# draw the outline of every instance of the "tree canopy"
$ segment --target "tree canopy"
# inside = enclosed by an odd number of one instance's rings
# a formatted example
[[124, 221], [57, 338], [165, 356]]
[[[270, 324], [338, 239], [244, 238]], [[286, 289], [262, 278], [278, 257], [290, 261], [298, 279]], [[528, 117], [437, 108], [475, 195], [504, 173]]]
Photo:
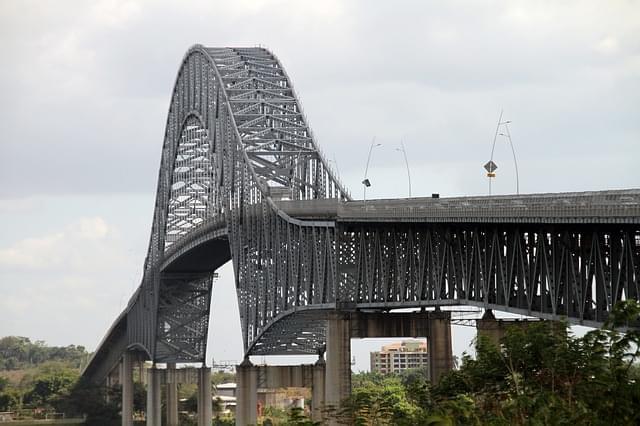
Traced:
[[502, 425], [627, 425], [640, 423], [640, 371], [637, 363], [640, 352], [640, 330], [631, 329], [621, 332], [619, 328], [639, 320], [640, 303], [629, 301], [618, 304], [603, 328], [594, 330], [581, 337], [572, 336], [567, 324], [547, 321], [529, 323], [527, 327], [510, 327], [498, 346], [482, 336], [476, 339], [476, 357], [464, 355], [460, 369], [449, 373], [436, 385], [429, 383], [424, 372], [415, 371], [393, 376], [384, 376], [368, 373], [355, 375], [353, 381], [354, 388], [351, 396], [344, 404], [345, 409], [337, 415], [344, 424], [371, 425], [479, 425], [483, 424]]

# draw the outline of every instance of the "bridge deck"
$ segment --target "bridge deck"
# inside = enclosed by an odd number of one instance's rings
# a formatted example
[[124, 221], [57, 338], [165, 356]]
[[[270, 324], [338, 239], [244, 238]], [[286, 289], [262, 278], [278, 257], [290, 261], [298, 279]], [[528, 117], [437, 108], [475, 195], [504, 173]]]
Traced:
[[522, 223], [640, 223], [640, 189], [587, 192], [492, 196], [482, 196], [439, 198], [411, 198], [340, 202], [332, 199], [295, 201], [285, 200], [277, 201], [278, 206], [291, 216], [302, 219], [329, 219], [345, 222], [415, 222]]

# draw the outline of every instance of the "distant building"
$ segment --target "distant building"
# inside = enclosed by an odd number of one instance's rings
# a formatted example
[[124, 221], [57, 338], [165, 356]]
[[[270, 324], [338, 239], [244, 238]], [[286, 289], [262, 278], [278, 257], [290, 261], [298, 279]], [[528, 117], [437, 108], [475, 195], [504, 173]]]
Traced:
[[381, 351], [370, 353], [370, 368], [372, 372], [377, 372], [383, 374], [395, 373], [410, 369], [424, 368], [428, 368], [428, 359], [427, 346], [425, 341], [417, 340], [407, 340], [382, 346]]
[[215, 386], [215, 393], [212, 397], [213, 400], [219, 400], [222, 410], [222, 414], [235, 413], [237, 398], [237, 387], [236, 383], [224, 383]]

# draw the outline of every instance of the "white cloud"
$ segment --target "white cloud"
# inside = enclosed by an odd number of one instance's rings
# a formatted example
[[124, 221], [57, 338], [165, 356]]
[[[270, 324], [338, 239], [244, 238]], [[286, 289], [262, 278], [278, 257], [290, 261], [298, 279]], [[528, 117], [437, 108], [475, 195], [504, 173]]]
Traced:
[[95, 217], [93, 218], [82, 218], [74, 228], [71, 228], [75, 231], [78, 231], [78, 235], [82, 238], [91, 239], [98, 239], [105, 238], [108, 234], [110, 230], [104, 219], [100, 217]]
[[[112, 321], [123, 308], [139, 281], [143, 253], [135, 256], [123, 235], [132, 233], [128, 227], [125, 234], [103, 217], [88, 215], [69, 222], [56, 229], [34, 236], [10, 242], [4, 233], [0, 234], [0, 335], [24, 335], [45, 340], [52, 344], [81, 344], [91, 347], [97, 343]], [[41, 212], [32, 213], [22, 222], [16, 221], [16, 226], [45, 219], [52, 208], [52, 200], [37, 200], [45, 206]], [[60, 204], [75, 207], [80, 213], [100, 208], [88, 199], [72, 200]], [[135, 227], [137, 222], [115, 217], [121, 225]]]
[[594, 48], [596, 51], [605, 54], [613, 54], [619, 52], [619, 44], [616, 38], [611, 36], [607, 36], [598, 41], [595, 45]]
[[109, 267], [106, 263], [121, 259], [121, 241], [114, 237], [113, 233], [103, 218], [98, 217], [82, 218], [70, 224], [63, 230], [38, 237], [32, 237], [23, 239], [6, 248], [0, 248], [0, 267], [4, 270], [61, 270], [68, 271], [94, 269], [101, 270]]

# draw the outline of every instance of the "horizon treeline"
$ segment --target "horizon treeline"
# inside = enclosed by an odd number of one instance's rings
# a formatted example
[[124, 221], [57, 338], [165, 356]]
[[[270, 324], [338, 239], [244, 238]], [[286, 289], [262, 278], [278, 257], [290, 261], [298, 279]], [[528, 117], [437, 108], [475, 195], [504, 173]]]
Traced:
[[65, 346], [50, 346], [41, 340], [37, 340], [33, 343], [29, 337], [15, 336], [8, 336], [0, 338], [0, 370], [18, 370], [33, 367], [50, 361], [61, 362], [73, 368], [80, 368], [87, 360], [90, 353], [86, 350], [84, 346], [71, 345]]

